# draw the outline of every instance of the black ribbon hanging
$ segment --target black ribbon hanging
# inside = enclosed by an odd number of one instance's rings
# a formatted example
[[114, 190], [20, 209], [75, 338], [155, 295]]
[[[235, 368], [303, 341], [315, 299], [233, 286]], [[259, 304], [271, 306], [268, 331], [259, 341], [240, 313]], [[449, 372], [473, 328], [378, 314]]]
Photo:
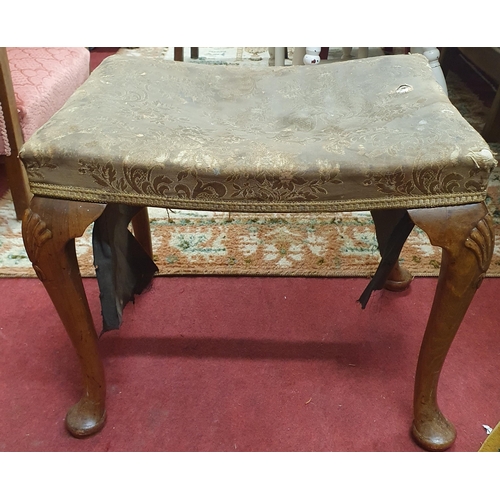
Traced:
[[149, 286], [154, 275], [159, 270], [150, 257], [128, 229], [129, 223], [141, 208], [119, 204], [109, 204], [99, 218], [95, 221], [93, 231], [93, 240], [94, 263], [99, 287], [103, 322], [103, 328], [101, 335], [106, 331], [119, 328], [121, 324], [123, 310], [127, 303], [134, 300], [134, 296], [140, 294]]

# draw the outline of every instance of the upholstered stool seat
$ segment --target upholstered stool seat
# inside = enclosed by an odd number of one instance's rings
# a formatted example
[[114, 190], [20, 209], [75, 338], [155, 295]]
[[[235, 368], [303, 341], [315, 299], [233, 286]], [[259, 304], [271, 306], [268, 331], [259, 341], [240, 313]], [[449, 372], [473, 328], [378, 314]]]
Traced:
[[107, 58], [84, 87], [77, 90], [61, 112], [45, 125], [25, 147], [21, 157], [28, 169], [33, 193], [69, 199], [173, 207], [188, 206], [194, 209], [292, 212], [354, 210], [395, 207], [427, 207], [483, 201], [494, 159], [486, 144], [451, 104], [430, 73], [426, 57], [402, 55], [311, 67], [251, 68], [189, 64], [144, 58], [131, 61], [129, 55]]
[[[56, 115], [37, 131], [20, 152], [35, 196], [23, 220], [23, 234], [28, 255], [51, 297], [81, 360], [84, 377], [84, 397], [67, 413], [66, 426], [75, 436], [90, 434], [102, 428], [105, 418], [105, 382], [97, 347], [97, 337], [79, 275], [72, 241], [94, 221], [94, 245], [105, 324], [107, 306], [117, 307], [106, 329], [120, 326], [122, 305], [146, 287], [155, 270], [143, 257], [137, 243], [126, 229], [130, 219], [139, 217], [147, 206], [208, 210], [262, 212], [301, 212], [371, 210], [375, 221], [382, 260], [371, 290], [379, 288], [395, 268], [402, 244], [415, 223], [427, 232], [433, 244], [444, 248], [441, 274], [419, 359], [415, 388], [413, 436], [427, 449], [447, 449], [455, 440], [455, 430], [438, 409], [436, 395], [439, 375], [448, 350], [475, 291], [489, 266], [494, 245], [491, 219], [484, 204], [489, 175], [496, 162], [487, 144], [459, 113], [435, 81], [426, 58], [418, 55], [389, 56], [323, 65], [264, 68], [201, 65], [116, 55], [105, 60]], [[150, 254], [145, 237], [136, 234]]]

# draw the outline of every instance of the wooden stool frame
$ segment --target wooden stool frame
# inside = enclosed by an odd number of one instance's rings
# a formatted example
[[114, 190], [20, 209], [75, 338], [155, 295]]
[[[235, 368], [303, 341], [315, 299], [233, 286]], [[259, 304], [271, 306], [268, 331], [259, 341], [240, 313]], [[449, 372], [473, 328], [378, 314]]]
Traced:
[[[408, 210], [408, 214], [415, 224], [427, 233], [432, 244], [443, 249], [441, 269], [434, 299], [421, 347], [415, 379], [413, 437], [419, 445], [428, 450], [444, 450], [452, 445], [456, 436], [455, 428], [441, 413], [437, 400], [438, 381], [447, 353], [471, 301], [485, 274], [491, 260], [494, 244], [492, 221], [484, 202], [459, 206]], [[87, 227], [100, 216], [107, 205], [102, 204], [61, 200], [35, 196], [23, 218], [23, 236], [28, 255], [39, 278], [45, 287], [61, 319], [79, 358], [83, 377], [83, 396], [68, 412], [66, 418], [67, 429], [75, 436], [80, 437], [96, 433], [104, 426], [106, 415], [106, 384], [98, 347], [98, 339], [79, 271], [75, 250], [75, 238], [81, 236]], [[137, 238], [150, 253], [151, 242], [147, 224], [147, 212], [145, 208], [136, 216], [134, 225]], [[376, 225], [377, 221], [376, 212], [373, 212]]]

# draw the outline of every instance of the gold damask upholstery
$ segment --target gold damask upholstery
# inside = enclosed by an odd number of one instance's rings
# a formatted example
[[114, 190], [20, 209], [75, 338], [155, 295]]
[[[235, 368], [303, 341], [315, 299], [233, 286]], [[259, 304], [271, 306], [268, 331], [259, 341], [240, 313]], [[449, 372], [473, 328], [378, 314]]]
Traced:
[[55, 116], [28, 141], [21, 152], [34, 194], [71, 200], [216, 210], [275, 212], [330, 211], [431, 207], [484, 201], [490, 171], [496, 163], [486, 143], [462, 117], [434, 79], [426, 58], [420, 55], [381, 57], [317, 66], [255, 68], [193, 64], [117, 55], [107, 58]]

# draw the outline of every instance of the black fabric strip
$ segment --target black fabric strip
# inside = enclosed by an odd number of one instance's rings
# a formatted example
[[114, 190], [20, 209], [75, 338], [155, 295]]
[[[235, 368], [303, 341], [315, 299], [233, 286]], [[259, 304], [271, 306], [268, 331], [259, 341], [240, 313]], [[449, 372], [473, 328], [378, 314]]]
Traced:
[[93, 233], [93, 242], [94, 264], [99, 287], [103, 325], [100, 336], [106, 331], [119, 328], [121, 324], [123, 310], [127, 303], [134, 300], [134, 296], [140, 294], [149, 286], [154, 275], [158, 271], [157, 267], [139, 243], [128, 229], [128, 224], [141, 208], [119, 204], [109, 204], [94, 224]]

